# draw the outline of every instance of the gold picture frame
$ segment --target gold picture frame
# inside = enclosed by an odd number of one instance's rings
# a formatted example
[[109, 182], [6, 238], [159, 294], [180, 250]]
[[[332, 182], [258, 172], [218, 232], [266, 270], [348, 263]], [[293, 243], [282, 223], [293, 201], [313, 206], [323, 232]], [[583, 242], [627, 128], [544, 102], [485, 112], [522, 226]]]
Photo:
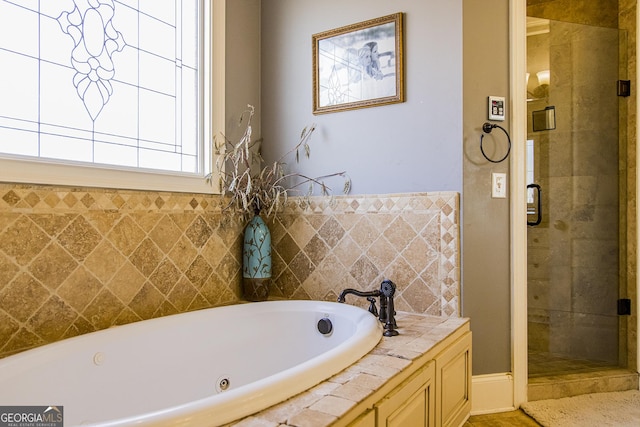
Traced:
[[389, 15], [312, 35], [313, 49], [313, 114], [321, 114], [404, 102], [403, 31], [403, 12]]

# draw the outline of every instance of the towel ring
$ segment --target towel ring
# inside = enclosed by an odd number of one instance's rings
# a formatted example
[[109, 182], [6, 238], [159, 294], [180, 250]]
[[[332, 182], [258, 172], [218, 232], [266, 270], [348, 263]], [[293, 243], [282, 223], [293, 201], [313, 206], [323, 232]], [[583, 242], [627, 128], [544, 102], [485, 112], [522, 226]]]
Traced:
[[[480, 142], [480, 149], [484, 158], [493, 163], [499, 163], [505, 160], [508, 156], [510, 152], [511, 146], [511, 142], [510, 137], [507, 131], [502, 127], [496, 124], [484, 123], [482, 127], [483, 132], [485, 132], [481, 135]], [[483, 143], [484, 133], [491, 133], [493, 128], [498, 128], [502, 130], [505, 134], [507, 138], [508, 142], [508, 147], [507, 152], [504, 157], [499, 160], [495, 160], [488, 157], [484, 151], [483, 147]]]

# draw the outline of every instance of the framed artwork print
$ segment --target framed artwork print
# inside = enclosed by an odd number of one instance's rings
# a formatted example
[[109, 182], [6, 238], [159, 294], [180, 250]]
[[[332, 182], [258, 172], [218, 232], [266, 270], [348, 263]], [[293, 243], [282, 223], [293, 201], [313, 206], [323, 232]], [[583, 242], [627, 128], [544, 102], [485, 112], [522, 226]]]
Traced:
[[319, 114], [404, 102], [403, 55], [403, 13], [398, 13], [312, 35], [313, 49], [313, 114]]

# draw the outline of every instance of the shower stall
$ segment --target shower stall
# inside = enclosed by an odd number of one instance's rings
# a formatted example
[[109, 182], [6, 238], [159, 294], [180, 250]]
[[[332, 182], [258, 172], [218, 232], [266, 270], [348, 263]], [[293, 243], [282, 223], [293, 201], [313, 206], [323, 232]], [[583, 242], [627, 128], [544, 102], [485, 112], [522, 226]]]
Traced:
[[621, 338], [619, 307], [624, 311], [625, 305], [620, 290], [626, 286], [626, 187], [626, 111], [622, 100], [626, 93], [626, 32], [617, 29], [528, 17], [527, 54], [527, 113], [528, 117], [527, 160], [528, 202], [528, 340], [530, 377], [606, 369], [626, 365], [626, 340]]

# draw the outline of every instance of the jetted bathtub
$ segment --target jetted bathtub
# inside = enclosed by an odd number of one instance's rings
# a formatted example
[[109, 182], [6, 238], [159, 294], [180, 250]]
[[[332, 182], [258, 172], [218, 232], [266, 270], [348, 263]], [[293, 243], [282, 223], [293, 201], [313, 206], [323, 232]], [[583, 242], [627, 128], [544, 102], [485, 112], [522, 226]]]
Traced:
[[0, 360], [0, 405], [63, 406], [65, 426], [87, 425], [112, 426], [146, 425], [163, 426], [214, 426], [233, 421], [282, 401], [313, 386], [354, 363], [377, 344], [381, 336], [380, 322], [367, 311], [347, 304], [313, 301], [270, 301], [214, 308], [148, 320], [88, 334], [40, 347]]

